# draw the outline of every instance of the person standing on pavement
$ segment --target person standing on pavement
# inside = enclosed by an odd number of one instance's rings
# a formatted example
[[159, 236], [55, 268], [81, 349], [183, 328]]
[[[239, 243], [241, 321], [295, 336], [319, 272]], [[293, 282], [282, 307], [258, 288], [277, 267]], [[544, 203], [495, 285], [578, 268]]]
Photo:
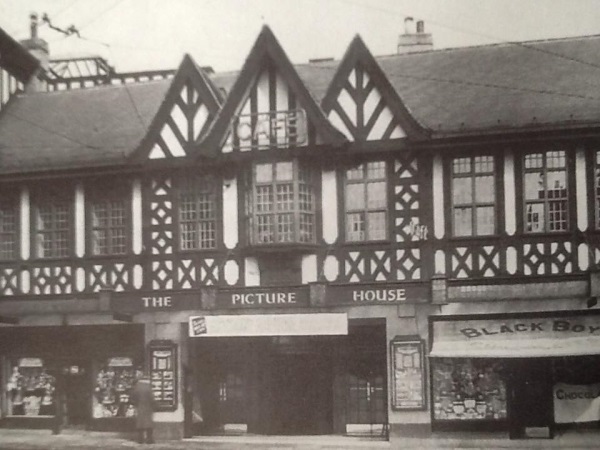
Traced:
[[136, 428], [139, 434], [138, 439], [139, 443], [154, 443], [153, 434], [153, 422], [154, 400], [149, 376], [143, 375], [134, 386], [131, 394], [133, 403], [136, 408]]

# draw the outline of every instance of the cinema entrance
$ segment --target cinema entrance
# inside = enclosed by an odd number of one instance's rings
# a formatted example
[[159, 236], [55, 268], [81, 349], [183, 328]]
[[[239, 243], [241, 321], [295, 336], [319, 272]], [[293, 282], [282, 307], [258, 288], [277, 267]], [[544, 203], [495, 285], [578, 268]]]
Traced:
[[[193, 412], [195, 419], [193, 434], [224, 434], [247, 433], [274, 435], [307, 435], [346, 434], [348, 423], [370, 424], [387, 422], [385, 338], [385, 324], [349, 325], [343, 314], [346, 323], [340, 328], [335, 319], [326, 324], [329, 334], [291, 335], [259, 336], [233, 336], [190, 338], [190, 353], [192, 370]], [[308, 314], [312, 321], [320, 314]]]

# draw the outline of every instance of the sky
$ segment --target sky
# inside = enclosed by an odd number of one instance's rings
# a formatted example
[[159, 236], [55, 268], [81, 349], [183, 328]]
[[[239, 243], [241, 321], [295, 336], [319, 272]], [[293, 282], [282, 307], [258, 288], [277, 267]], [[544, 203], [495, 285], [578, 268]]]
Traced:
[[42, 24], [38, 34], [49, 43], [51, 57], [101, 55], [120, 72], [176, 68], [186, 52], [200, 65], [211, 66], [218, 71], [240, 69], [262, 26], [269, 25], [293, 63], [302, 63], [314, 58], [341, 58], [353, 37], [358, 33], [375, 56], [395, 53], [399, 35], [404, 32], [404, 23], [406, 16], [425, 21], [425, 31], [432, 34], [435, 49], [515, 41], [520, 41], [600, 34], [600, 0], [100, 0], [0, 0], [0, 27], [17, 39], [29, 38], [29, 16], [30, 12], [47, 13], [53, 25], [65, 29], [74, 24], [82, 37], [66, 36]]

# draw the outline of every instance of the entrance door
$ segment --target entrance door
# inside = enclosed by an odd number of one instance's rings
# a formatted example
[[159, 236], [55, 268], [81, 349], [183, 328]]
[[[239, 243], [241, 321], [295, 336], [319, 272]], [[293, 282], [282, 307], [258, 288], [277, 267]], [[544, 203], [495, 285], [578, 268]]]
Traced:
[[318, 434], [332, 434], [332, 415], [333, 401], [331, 361], [319, 353], [302, 353], [300, 354], [288, 354], [278, 355], [274, 360], [272, 375], [273, 379], [271, 401], [271, 422], [271, 433], [276, 434], [293, 434], [297, 435]]
[[544, 359], [534, 359], [516, 363], [514, 367], [511, 382], [509, 411], [510, 433], [510, 438], [552, 438], [553, 409], [552, 384], [553, 384], [551, 367], [549, 361]]
[[89, 369], [86, 364], [78, 363], [74, 363], [65, 366], [63, 371], [64, 377], [64, 383], [63, 385], [65, 390], [66, 422], [67, 426], [78, 426], [87, 424], [89, 420], [91, 406], [90, 402], [91, 396], [91, 387]]

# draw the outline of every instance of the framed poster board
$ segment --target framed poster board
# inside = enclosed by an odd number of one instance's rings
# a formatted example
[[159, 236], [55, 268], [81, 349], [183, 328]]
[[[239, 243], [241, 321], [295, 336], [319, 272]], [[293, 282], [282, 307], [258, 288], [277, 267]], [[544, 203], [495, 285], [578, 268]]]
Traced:
[[391, 352], [391, 360], [392, 402], [392, 409], [397, 410], [424, 410], [426, 407], [424, 357], [424, 348], [423, 341], [416, 339], [407, 340], [403, 337], [392, 340], [390, 344]]
[[177, 346], [174, 342], [166, 340], [156, 340], [150, 342], [148, 346], [149, 358], [148, 357], [150, 379], [155, 402], [155, 411], [173, 411], [177, 409], [177, 395], [178, 391], [177, 386]]

